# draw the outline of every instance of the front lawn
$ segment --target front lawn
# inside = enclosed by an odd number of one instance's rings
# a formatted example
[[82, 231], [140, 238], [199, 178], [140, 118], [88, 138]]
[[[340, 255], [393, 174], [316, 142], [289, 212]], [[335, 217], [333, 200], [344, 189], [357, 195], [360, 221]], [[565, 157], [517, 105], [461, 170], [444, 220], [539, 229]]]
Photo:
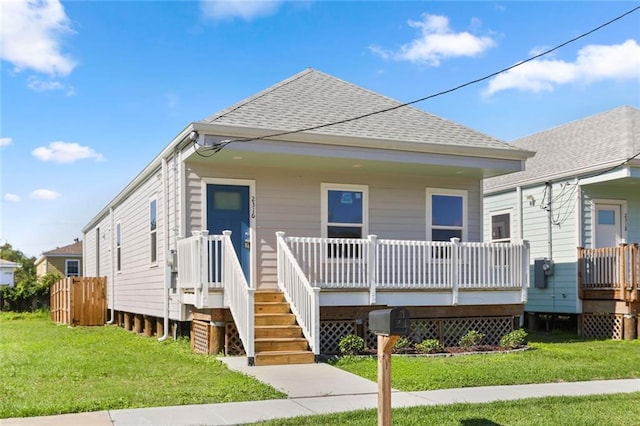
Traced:
[[[537, 333], [530, 336], [530, 350], [522, 352], [504, 353], [497, 352], [484, 355], [467, 355], [448, 357], [420, 357], [392, 356], [392, 387], [404, 391], [416, 391], [481, 386], [580, 381], [607, 379], [636, 378], [640, 377], [640, 341], [589, 340], [561, 333]], [[335, 366], [374, 381], [377, 381], [377, 360], [373, 357], [347, 357], [337, 360]]]
[[191, 354], [188, 340], [157, 342], [156, 338], [141, 337], [116, 326], [92, 327], [70, 327], [51, 323], [47, 312], [36, 314], [0, 313], [0, 418], [37, 416], [114, 409], [272, 399], [287, 397], [272, 388], [244, 375], [229, 370], [214, 357]]

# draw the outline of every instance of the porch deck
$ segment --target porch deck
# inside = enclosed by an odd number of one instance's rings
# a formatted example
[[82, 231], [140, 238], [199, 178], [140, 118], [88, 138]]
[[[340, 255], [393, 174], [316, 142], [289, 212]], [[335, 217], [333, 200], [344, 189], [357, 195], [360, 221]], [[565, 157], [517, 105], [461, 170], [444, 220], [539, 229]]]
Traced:
[[[278, 231], [277, 236], [277, 283], [314, 355], [320, 354], [320, 308], [329, 306], [370, 307], [382, 305], [424, 307], [502, 305], [507, 306], [522, 305], [526, 300], [529, 277], [529, 247], [526, 241], [514, 243], [462, 243], [457, 239], [447, 242], [390, 240], [377, 239], [373, 234], [363, 239], [336, 239], [305, 237], [289, 237]], [[209, 235], [205, 230], [180, 241], [178, 245], [178, 287], [185, 303], [191, 303], [197, 308], [230, 308], [249, 360], [254, 356], [255, 331], [254, 296], [256, 283], [247, 283], [231, 243], [230, 232], [225, 231], [223, 235]]]

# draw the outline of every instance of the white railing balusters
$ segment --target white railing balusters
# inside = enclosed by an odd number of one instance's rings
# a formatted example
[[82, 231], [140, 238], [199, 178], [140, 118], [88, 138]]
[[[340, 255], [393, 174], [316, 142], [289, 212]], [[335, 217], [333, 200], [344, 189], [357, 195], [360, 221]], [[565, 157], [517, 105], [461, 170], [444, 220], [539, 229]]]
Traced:
[[297, 246], [295, 242], [290, 242], [291, 245], [287, 245], [284, 232], [277, 232], [277, 262], [278, 286], [283, 292], [292, 312], [295, 316], [311, 349], [316, 356], [320, 354], [320, 311], [319, 298], [320, 288], [311, 286], [309, 282], [292, 251], [291, 246]]
[[255, 289], [250, 287], [247, 282], [231, 240], [231, 231], [223, 231], [221, 252], [223, 260], [222, 263], [222, 278], [224, 285], [224, 302], [229, 308], [231, 312], [246, 353], [249, 365], [254, 365], [255, 355], [254, 342], [255, 329], [254, 322], [254, 295]]

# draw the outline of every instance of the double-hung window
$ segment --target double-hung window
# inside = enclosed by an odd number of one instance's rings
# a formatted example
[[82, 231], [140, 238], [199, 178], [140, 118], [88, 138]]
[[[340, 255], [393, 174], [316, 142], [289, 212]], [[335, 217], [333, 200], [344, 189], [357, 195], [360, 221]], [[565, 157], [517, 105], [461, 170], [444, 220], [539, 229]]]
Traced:
[[511, 236], [511, 212], [512, 211], [508, 210], [493, 212], [490, 214], [491, 226], [491, 242], [510, 242]]
[[427, 188], [427, 240], [436, 241], [450, 241], [451, 238], [458, 238], [462, 241], [467, 240], [467, 190], [459, 190]]
[[[368, 231], [368, 187], [363, 185], [326, 184], [322, 184], [322, 236], [328, 238], [337, 238], [360, 239], [366, 236]], [[354, 252], [352, 253], [342, 253], [350, 257], [355, 257], [359, 254]], [[338, 253], [329, 253], [332, 257]]]
[[80, 260], [68, 259], [65, 262], [65, 276], [68, 277], [78, 277], [80, 274]]
[[157, 204], [157, 199], [151, 199], [149, 205], [149, 228], [150, 236], [149, 240], [150, 244], [150, 262], [152, 265], [157, 263]]

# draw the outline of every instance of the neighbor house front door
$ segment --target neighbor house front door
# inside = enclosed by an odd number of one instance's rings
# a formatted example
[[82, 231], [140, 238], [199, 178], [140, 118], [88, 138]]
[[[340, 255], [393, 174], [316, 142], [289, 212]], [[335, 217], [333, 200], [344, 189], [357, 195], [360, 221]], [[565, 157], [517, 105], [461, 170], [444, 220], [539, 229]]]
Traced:
[[622, 213], [622, 206], [619, 204], [615, 204], [595, 203], [594, 221], [595, 225], [594, 236], [594, 248], [613, 247], [617, 246], [623, 240]]

